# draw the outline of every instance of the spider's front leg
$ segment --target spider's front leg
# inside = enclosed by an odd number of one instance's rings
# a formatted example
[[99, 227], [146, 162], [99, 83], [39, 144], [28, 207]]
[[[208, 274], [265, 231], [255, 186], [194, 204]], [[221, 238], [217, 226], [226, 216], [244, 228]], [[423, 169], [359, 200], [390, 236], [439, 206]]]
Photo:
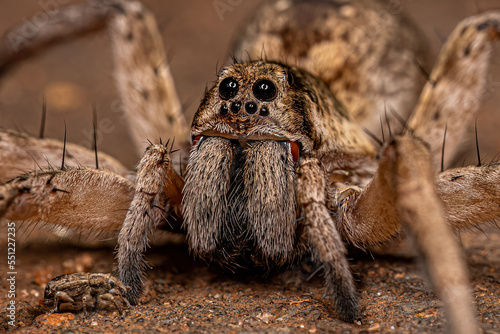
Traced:
[[313, 157], [301, 161], [297, 174], [297, 202], [303, 208], [305, 216], [305, 232], [313, 249], [313, 254], [323, 266], [326, 283], [326, 294], [331, 296], [334, 302], [335, 308], [344, 321], [352, 323], [357, 319], [359, 306], [353, 278], [346, 256], [347, 252], [342, 240], [341, 236], [326, 204], [328, 199], [327, 184], [327, 176], [319, 161]]
[[[148, 245], [148, 235], [156, 226], [172, 213], [180, 214], [181, 210], [180, 206], [182, 198], [181, 192], [183, 185], [183, 181], [172, 168], [171, 149], [168, 145], [152, 145], [147, 148], [138, 166], [134, 196], [118, 237], [118, 253], [117, 253], [119, 277], [124, 284], [131, 287], [127, 298], [135, 305], [143, 289], [145, 272], [147, 265], [143, 255]], [[171, 226], [172, 230], [179, 230], [180, 226]]]
[[339, 227], [347, 240], [359, 245], [367, 245], [383, 242], [400, 233], [403, 226], [414, 243], [425, 263], [435, 291], [444, 303], [451, 333], [476, 333], [479, 328], [476, 321], [467, 272], [461, 251], [445, 219], [445, 212], [436, 187], [434, 169], [430, 151], [422, 141], [411, 137], [398, 137], [389, 144], [383, 152], [380, 161], [379, 169], [370, 184], [352, 201], [352, 206], [340, 206]]
[[392, 181], [394, 189], [395, 203], [403, 224], [407, 229], [426, 265], [436, 292], [444, 302], [451, 333], [476, 333], [479, 327], [476, 321], [476, 313], [472, 301], [472, 293], [469, 282], [468, 273], [462, 252], [451, 231], [445, 219], [445, 213], [436, 189], [434, 169], [428, 149], [420, 141], [404, 136], [386, 150], [385, 155], [389, 172], [393, 175]]

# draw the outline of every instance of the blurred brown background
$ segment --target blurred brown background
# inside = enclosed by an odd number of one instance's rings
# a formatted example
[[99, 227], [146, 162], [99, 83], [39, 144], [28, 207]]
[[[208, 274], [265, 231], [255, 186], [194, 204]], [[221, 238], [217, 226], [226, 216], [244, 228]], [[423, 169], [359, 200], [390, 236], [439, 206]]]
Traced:
[[[369, 258], [355, 262], [354, 271], [360, 275], [363, 326], [350, 326], [333, 319], [328, 307], [319, 301], [324, 289], [319, 278], [301, 287], [294, 276], [280, 276], [268, 282], [239, 282], [214, 273], [204, 266], [193, 268], [186, 251], [161, 250], [147, 256], [155, 269], [149, 272], [147, 292], [141, 306], [131, 311], [125, 319], [112, 316], [99, 319], [99, 327], [77, 316], [76, 321], [65, 321], [70, 331], [91, 330], [96, 327], [107, 332], [149, 328], [166, 331], [185, 331], [192, 325], [191, 332], [213, 332], [219, 329], [237, 331], [239, 322], [252, 331], [263, 332], [273, 326], [284, 326], [310, 332], [337, 331], [359, 332], [378, 328], [417, 333], [441, 332], [443, 328], [441, 304], [431, 292], [412, 262], [391, 257], [376, 261]], [[47, 97], [48, 110], [46, 136], [63, 139], [65, 119], [70, 141], [90, 146], [92, 103], [96, 102], [100, 120], [110, 120], [110, 129], [101, 135], [100, 149], [118, 158], [132, 169], [138, 160], [130, 141], [122, 115], [112, 107], [118, 97], [113, 82], [110, 43], [103, 33], [53, 48], [10, 72], [0, 82], [0, 127], [22, 130], [34, 135], [38, 135], [43, 95]], [[215, 79], [216, 65], [226, 62], [230, 43], [236, 28], [260, 1], [243, 1], [221, 20], [213, 6], [214, 0], [143, 0], [153, 10], [160, 25], [178, 92], [190, 120], [202, 96], [206, 84]], [[44, 285], [33, 279], [39, 273], [62, 274], [64, 260], [77, 260], [82, 250], [57, 246], [58, 253], [45, 244], [38, 248], [19, 249], [18, 265], [20, 272], [17, 282], [23, 307], [19, 309], [20, 329], [22, 333], [65, 331], [35, 321], [33, 311], [25, 305], [38, 305]], [[482, 327], [492, 334], [498, 327], [498, 289], [500, 280], [498, 265], [498, 229], [491, 233], [463, 236], [462, 243], [466, 246]], [[398, 0], [406, 15], [412, 18], [424, 33], [435, 56], [441, 47], [442, 41], [462, 18], [487, 9], [500, 9], [498, 0]], [[500, 152], [500, 51], [496, 51], [488, 88], [491, 93], [478, 117], [479, 138], [483, 157], [488, 162]], [[43, 11], [41, 3], [54, 2], [67, 4], [71, 0], [0, 0], [0, 37], [12, 26], [21, 24]], [[90, 253], [96, 261], [93, 271], [111, 271], [113, 261], [112, 250], [102, 249]], [[7, 295], [3, 289], [0, 293], [0, 305], [6, 305]], [[470, 148], [467, 163], [475, 163], [475, 152]], [[264, 318], [271, 314], [283, 317], [283, 321]], [[24, 235], [21, 230], [19, 247], [23, 247]], [[219, 310], [212, 319], [212, 308]]]
[[[0, 127], [22, 130], [34, 135], [38, 133], [43, 95], [47, 97], [48, 110], [46, 130], [46, 136], [62, 139], [66, 120], [69, 140], [90, 147], [91, 123], [91, 105], [95, 102], [98, 108], [99, 119], [110, 119], [111, 126], [102, 133], [99, 142], [100, 149], [116, 157], [132, 168], [138, 160], [130, 141], [122, 115], [112, 106], [118, 97], [112, 81], [112, 64], [109, 43], [104, 33], [62, 45], [51, 49], [10, 72], [0, 82]], [[224, 14], [222, 20], [214, 8], [214, 0], [175, 1], [171, 0], [144, 0], [147, 6], [155, 13], [160, 26], [181, 101], [190, 120], [202, 96], [206, 84], [215, 79], [216, 64], [222, 65], [227, 59], [230, 43], [236, 28], [260, 1], [243, 1]], [[405, 14], [415, 21], [424, 33], [435, 56], [442, 45], [442, 41], [462, 18], [489, 9], [499, 9], [498, 0], [442, 0], [438, 1], [424, 0], [394, 0], [402, 6]], [[479, 137], [483, 159], [490, 161], [500, 152], [500, 117], [499, 113], [500, 97], [500, 52], [496, 52], [488, 87], [490, 95], [478, 117]], [[77, 1], [61, 0], [0, 0], [0, 35], [4, 34], [9, 28], [33, 19], [36, 14], [44, 11], [42, 4], [49, 2], [63, 4]], [[475, 163], [475, 152], [471, 150], [467, 163]]]

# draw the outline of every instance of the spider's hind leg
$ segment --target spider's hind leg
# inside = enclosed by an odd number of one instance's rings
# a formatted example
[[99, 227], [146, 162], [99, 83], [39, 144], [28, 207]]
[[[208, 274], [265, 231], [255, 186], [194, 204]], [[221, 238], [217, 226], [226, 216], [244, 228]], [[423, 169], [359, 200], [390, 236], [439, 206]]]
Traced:
[[28, 173], [0, 186], [0, 218], [16, 221], [45, 222], [52, 225], [98, 232], [105, 231], [113, 232], [119, 229], [124, 218], [126, 209], [133, 195], [133, 183], [129, 180], [106, 170], [99, 170], [88, 168], [75, 168], [67, 167], [63, 169], [50, 169]]

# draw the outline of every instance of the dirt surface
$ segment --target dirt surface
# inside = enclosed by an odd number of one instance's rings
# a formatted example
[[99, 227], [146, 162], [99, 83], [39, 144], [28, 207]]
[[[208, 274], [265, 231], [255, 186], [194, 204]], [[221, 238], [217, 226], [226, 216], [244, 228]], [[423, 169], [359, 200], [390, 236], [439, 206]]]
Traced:
[[[113, 248], [87, 250], [69, 246], [40, 244], [18, 249], [16, 263], [17, 268], [16, 285], [17, 294], [15, 327], [9, 326], [5, 313], [8, 287], [4, 270], [0, 275], [0, 330], [15, 330], [20, 333], [82, 332], [86, 333], [151, 332], [243, 332], [366, 333], [379, 332], [402, 333], [443, 333], [445, 329], [442, 304], [432, 292], [414, 261], [405, 256], [357, 254], [352, 262], [358, 285], [362, 310], [360, 321], [352, 326], [338, 320], [327, 299], [321, 299], [324, 292], [320, 273], [309, 279], [315, 268], [306, 261], [294, 268], [263, 278], [250, 275], [226, 275], [216, 267], [210, 267], [191, 259], [184, 245], [172, 245], [153, 249], [147, 256], [154, 268], [149, 271], [146, 292], [139, 305], [126, 310], [122, 316], [113, 308], [90, 313], [62, 313], [47, 315], [41, 305], [45, 283], [53, 276], [72, 271], [110, 272], [113, 268]], [[484, 333], [500, 333], [500, 231], [496, 228], [487, 228], [484, 233], [463, 234], [461, 239], [467, 253], [478, 317]], [[6, 254], [6, 248], [0, 247], [0, 254]]]
[[[147, 290], [139, 305], [128, 310], [121, 317], [116, 310], [101, 310], [86, 315], [81, 312], [46, 315], [40, 305], [43, 295], [44, 284], [52, 277], [71, 271], [109, 272], [113, 270], [113, 248], [86, 249], [53, 241], [29, 244], [24, 241], [27, 234], [37, 234], [24, 224], [17, 238], [16, 267], [16, 319], [14, 327], [8, 325], [6, 315], [9, 289], [7, 269], [0, 270], [0, 331], [16, 330], [22, 333], [89, 332], [306, 332], [366, 333], [371, 332], [418, 333], [442, 333], [445, 329], [442, 304], [438, 301], [412, 258], [404, 256], [376, 255], [370, 256], [353, 252], [353, 269], [356, 274], [362, 307], [361, 321], [351, 326], [339, 321], [327, 300], [322, 299], [323, 289], [321, 273], [308, 280], [314, 269], [307, 262], [294, 269], [263, 278], [246, 275], [234, 276], [192, 260], [185, 246], [178, 244], [152, 249], [147, 256], [154, 268], [148, 273]], [[0, 126], [22, 130], [33, 134], [38, 133], [42, 96], [47, 96], [48, 109], [47, 136], [62, 139], [66, 120], [70, 140], [88, 146], [91, 123], [91, 103], [97, 103], [100, 118], [112, 120], [112, 130], [100, 134], [100, 148], [133, 168], [139, 157], [133, 154], [124, 119], [111, 107], [118, 97], [113, 85], [109, 41], [102, 34], [55, 48], [12, 71], [0, 81]], [[206, 84], [215, 78], [216, 65], [226, 62], [229, 44], [236, 27], [258, 2], [243, 1], [220, 19], [213, 7], [213, 1], [200, 0], [180, 1], [150, 0], [145, 2], [156, 14], [161, 27], [178, 91], [189, 119], [194, 112]], [[496, 228], [485, 228], [484, 233], [463, 233], [461, 239], [467, 254], [479, 320], [485, 333], [500, 333], [500, 231]], [[447, 36], [459, 20], [480, 10], [498, 8], [497, 0], [467, 0], [418, 1], [400, 0], [405, 13], [410, 16], [425, 33], [435, 55], [442, 44], [441, 37]], [[484, 159], [491, 160], [500, 150], [498, 106], [500, 102], [500, 64], [497, 52], [488, 87], [491, 93], [478, 118], [479, 138]], [[31, 19], [42, 10], [39, 1], [25, 0], [10, 1], [0, 0], [0, 36], [9, 27]], [[0, 245], [0, 256], [5, 259], [7, 252], [3, 230]], [[475, 153], [471, 152], [469, 162], [474, 162]]]

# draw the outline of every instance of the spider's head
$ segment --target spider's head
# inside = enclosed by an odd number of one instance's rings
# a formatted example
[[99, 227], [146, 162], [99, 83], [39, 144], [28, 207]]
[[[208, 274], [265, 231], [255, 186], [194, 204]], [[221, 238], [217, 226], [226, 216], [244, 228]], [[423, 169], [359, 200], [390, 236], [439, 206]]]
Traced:
[[292, 149], [297, 149], [295, 158], [298, 158], [299, 149], [306, 154], [311, 152], [313, 145], [314, 129], [311, 116], [308, 110], [315, 107], [317, 103], [316, 92], [304, 89], [308, 86], [303, 83], [306, 74], [299, 70], [279, 63], [256, 61], [244, 64], [236, 64], [226, 68], [221, 71], [214, 85], [206, 94], [193, 120], [191, 131], [194, 146], [199, 140], [209, 136], [220, 137], [237, 140], [243, 144], [250, 140], [270, 140], [290, 142]]
[[237, 64], [222, 70], [214, 86], [206, 94], [194, 118], [191, 130], [193, 144], [186, 173], [183, 203], [183, 217], [191, 251], [200, 257], [221, 262], [225, 265], [236, 264], [241, 265], [246, 260], [268, 267], [272, 264], [282, 264], [291, 259], [297, 242], [297, 208], [295, 194], [295, 181], [297, 167], [303, 159], [312, 153], [319, 140], [316, 134], [319, 125], [312, 121], [321, 108], [318, 95], [316, 79], [303, 71], [277, 63], [257, 61], [244, 64]]
[[194, 118], [191, 130], [193, 142], [186, 173], [183, 201], [183, 217], [189, 245], [193, 253], [203, 258], [241, 266], [246, 260], [269, 267], [275, 264], [283, 264], [292, 258], [301, 241], [301, 235], [297, 220], [300, 213], [296, 200], [296, 179], [299, 166], [310, 157], [319, 157], [324, 152], [348, 152], [349, 148], [362, 146], [360, 140], [354, 137], [363, 135], [353, 130], [348, 114], [324, 83], [312, 75], [300, 69], [273, 62], [256, 61], [231, 66], [222, 70], [212, 88], [208, 90]]

